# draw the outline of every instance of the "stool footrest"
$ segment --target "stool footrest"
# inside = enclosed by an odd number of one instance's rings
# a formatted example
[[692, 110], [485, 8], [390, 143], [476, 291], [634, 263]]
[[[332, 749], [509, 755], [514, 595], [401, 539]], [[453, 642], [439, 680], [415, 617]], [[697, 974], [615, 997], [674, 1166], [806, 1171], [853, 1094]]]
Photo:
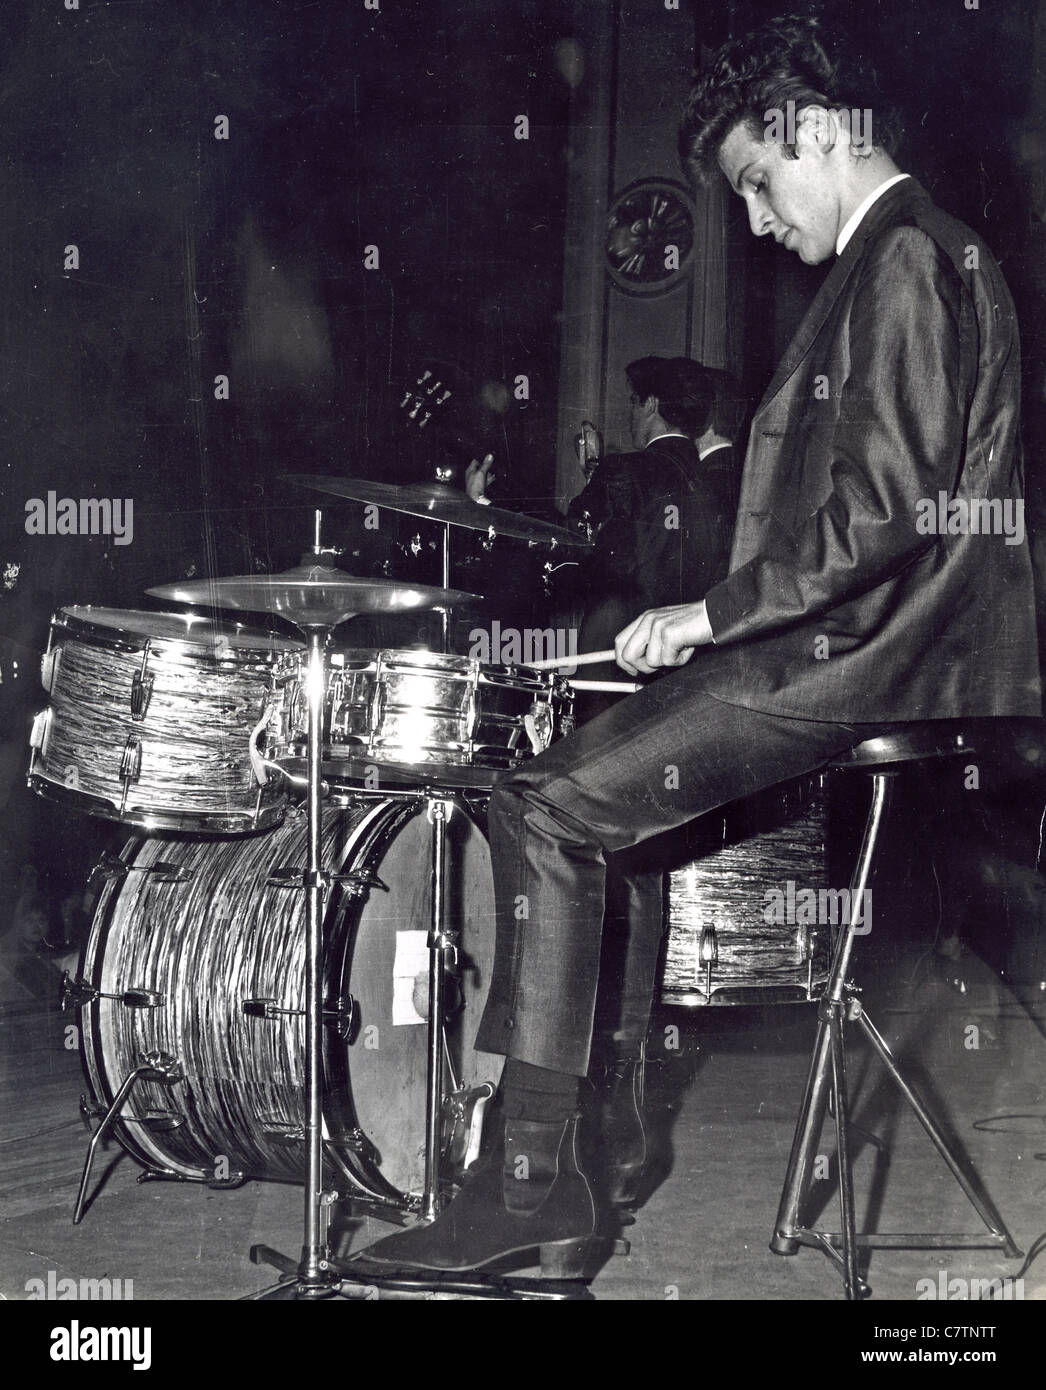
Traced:
[[[1023, 1252], [1014, 1246], [1008, 1234], [1003, 1231], [973, 1235], [940, 1233], [875, 1233], [857, 1234], [855, 1244], [862, 1249], [933, 1250], [958, 1250], [1003, 1249], [1009, 1258], [1020, 1258]], [[843, 1237], [841, 1232], [826, 1231], [798, 1228], [782, 1237], [810, 1247], [822, 1248], [826, 1242], [837, 1248], [841, 1245]]]

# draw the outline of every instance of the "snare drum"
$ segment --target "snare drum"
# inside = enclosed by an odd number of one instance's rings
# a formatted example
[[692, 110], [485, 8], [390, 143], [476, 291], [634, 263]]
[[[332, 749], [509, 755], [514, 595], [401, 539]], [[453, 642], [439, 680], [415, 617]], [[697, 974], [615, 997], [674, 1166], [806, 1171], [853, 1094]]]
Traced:
[[[324, 777], [331, 782], [358, 780], [369, 766], [381, 782], [405, 781], [411, 784], [445, 775], [454, 785], [490, 786], [492, 772], [508, 769], [529, 758], [572, 729], [572, 694], [563, 678], [518, 667], [483, 664], [471, 657], [414, 650], [348, 650], [332, 653], [324, 722]], [[275, 677], [277, 691], [271, 757], [285, 765], [305, 757], [307, 716], [302, 657], [284, 659]]]
[[828, 893], [827, 789], [822, 778], [814, 776], [787, 783], [734, 804], [696, 825], [715, 828], [717, 842], [708, 853], [669, 873], [668, 926], [662, 998], [665, 1003], [692, 1006], [799, 1002], [819, 997], [827, 980], [833, 926], [838, 926], [839, 897]]
[[[303, 1182], [306, 1164], [304, 1065], [305, 897], [300, 881], [307, 856], [307, 820], [294, 812], [272, 833], [234, 841], [136, 840], [99, 871], [106, 876], [74, 988], [82, 1013], [83, 1058], [95, 1101], [109, 1107], [127, 1075], [148, 1056], [166, 1061], [171, 1080], [138, 1080], [121, 1108], [115, 1132], [131, 1155], [151, 1170], [198, 1182], [252, 1177]], [[428, 974], [427, 932], [432, 910], [431, 827], [417, 799], [371, 797], [346, 810], [323, 813], [321, 864], [336, 877], [324, 902], [323, 1124], [325, 1179], [377, 1200], [398, 1203], [423, 1188], [425, 1174]], [[444, 1034], [447, 1088], [445, 1148], [464, 1157], [474, 1144], [452, 1134], [460, 1116], [474, 1130], [501, 1074], [503, 1058], [475, 1051], [474, 1040], [490, 980], [494, 947], [492, 874], [486, 839], [462, 808], [447, 820], [448, 916], [460, 933], [451, 989], [454, 1000]]]
[[103, 817], [148, 829], [189, 830], [216, 833], [251, 831], [281, 822], [287, 797], [280, 778], [262, 788], [251, 766], [251, 734], [270, 706], [273, 667], [277, 658], [295, 650], [294, 642], [231, 622], [215, 622], [166, 613], [69, 606], [53, 617], [48, 650], [42, 662], [42, 680], [51, 702], [34, 723], [28, 784], [41, 795]]

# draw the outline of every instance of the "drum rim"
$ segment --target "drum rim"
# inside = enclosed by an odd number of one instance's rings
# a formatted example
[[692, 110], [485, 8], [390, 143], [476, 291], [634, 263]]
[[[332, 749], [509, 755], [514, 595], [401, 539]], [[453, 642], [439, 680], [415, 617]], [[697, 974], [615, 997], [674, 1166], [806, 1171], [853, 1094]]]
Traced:
[[[220, 619], [202, 618], [195, 620], [195, 627], [200, 633], [199, 638], [192, 635], [194, 629], [187, 630], [185, 636], [161, 635], [144, 629], [146, 620], [159, 618], [185, 620], [186, 615], [160, 610], [118, 609], [99, 605], [67, 605], [56, 610], [51, 618], [52, 634], [70, 633], [74, 638], [95, 637], [103, 647], [140, 653], [148, 641], [151, 650], [159, 652], [171, 646], [188, 647], [214, 661], [234, 661], [248, 653], [272, 660], [298, 651], [301, 644], [281, 634]], [[101, 617], [103, 613], [143, 619], [143, 631], [107, 622]], [[229, 641], [229, 655], [216, 655], [213, 642], [207, 640], [205, 632]]]
[[[344, 672], [370, 672], [378, 669], [378, 658], [392, 658], [381, 662], [381, 669], [396, 670], [398, 659], [414, 657], [433, 658], [431, 667], [422, 662], [402, 661], [409, 674], [432, 671], [452, 678], [460, 672], [461, 679], [475, 674], [481, 684], [492, 674], [510, 681], [521, 677], [521, 688], [528, 688], [532, 685], [540, 689], [547, 689], [554, 682], [554, 673], [539, 671], [522, 664], [485, 663], [470, 655], [408, 648], [346, 647], [335, 646], [328, 659], [331, 676], [335, 677]], [[365, 661], [352, 665], [346, 664], [349, 657], [364, 657]], [[456, 669], [448, 663], [464, 663]], [[334, 661], [338, 657], [344, 658], [341, 662]]]
[[[28, 774], [27, 783], [30, 789], [53, 803], [138, 830], [145, 838], [155, 831], [167, 834], [180, 832], [238, 836], [277, 828], [285, 819], [288, 802], [287, 792], [279, 792], [276, 800], [261, 804], [254, 813], [157, 812], [138, 806], [129, 806], [122, 812], [114, 801], [100, 794], [69, 787], [51, 777], [37, 764]], [[277, 784], [269, 783], [263, 791], [271, 789]]]

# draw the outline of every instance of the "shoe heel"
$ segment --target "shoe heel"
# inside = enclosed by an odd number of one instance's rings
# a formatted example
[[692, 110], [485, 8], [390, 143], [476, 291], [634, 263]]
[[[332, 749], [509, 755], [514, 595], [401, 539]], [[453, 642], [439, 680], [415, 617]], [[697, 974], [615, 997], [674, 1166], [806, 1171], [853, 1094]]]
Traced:
[[573, 1279], [587, 1277], [592, 1271], [604, 1243], [592, 1236], [581, 1238], [544, 1243], [539, 1246], [540, 1264], [542, 1275], [548, 1278]]

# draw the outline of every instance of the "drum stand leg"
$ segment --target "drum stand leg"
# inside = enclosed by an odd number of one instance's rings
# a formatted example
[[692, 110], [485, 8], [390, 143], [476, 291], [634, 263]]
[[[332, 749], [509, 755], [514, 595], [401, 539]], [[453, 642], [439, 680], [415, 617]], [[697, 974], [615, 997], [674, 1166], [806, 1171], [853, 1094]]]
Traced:
[[430, 796], [427, 808], [431, 829], [432, 858], [431, 901], [431, 920], [428, 944], [429, 953], [427, 1067], [426, 1096], [426, 1146], [422, 1217], [428, 1221], [435, 1219], [441, 1209], [442, 1201], [440, 1178], [442, 1129], [444, 1104], [443, 1066], [447, 957], [456, 951], [456, 936], [445, 927], [446, 871], [446, 824], [454, 803]]
[[[803, 1244], [823, 1251], [840, 1269], [848, 1302], [868, 1297], [872, 1291], [858, 1272], [858, 1255], [862, 1249], [1001, 1249], [1011, 1258], [1020, 1254], [994, 1205], [969, 1178], [948, 1139], [931, 1116], [923, 1100], [903, 1076], [889, 1048], [864, 1011], [855, 987], [846, 980], [856, 934], [862, 921], [863, 904], [888, 792], [889, 773], [881, 772], [873, 776], [873, 794], [861, 849], [850, 890], [850, 919], [838, 940], [825, 993], [820, 1003], [817, 1033], [770, 1249], [781, 1255], [794, 1255]], [[939, 1234], [857, 1233], [853, 1185], [850, 1113], [846, 1078], [845, 1023], [856, 1022], [987, 1229], [983, 1235]], [[817, 1231], [802, 1224], [799, 1217], [829, 1100], [833, 1103], [837, 1144], [841, 1232]]]
[[140, 1081], [151, 1081], [169, 1084], [182, 1079], [181, 1064], [168, 1054], [158, 1052], [145, 1055], [140, 1065], [128, 1073], [89, 1141], [73, 1216], [73, 1224], [79, 1224], [83, 1217], [87, 1191], [98, 1145], [119, 1114], [135, 1084]]

